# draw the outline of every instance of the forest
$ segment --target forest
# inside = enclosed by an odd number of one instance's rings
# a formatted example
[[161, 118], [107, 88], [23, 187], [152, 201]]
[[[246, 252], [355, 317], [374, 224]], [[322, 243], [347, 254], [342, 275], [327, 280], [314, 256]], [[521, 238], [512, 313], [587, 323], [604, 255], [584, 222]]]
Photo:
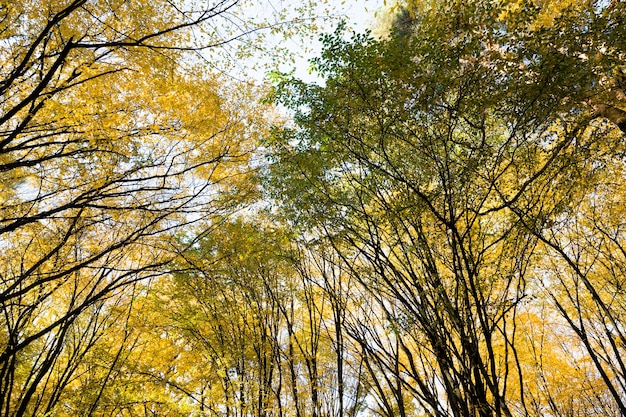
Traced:
[[[626, 1], [622, 0], [404, 0], [389, 4], [376, 14], [377, 30], [354, 34], [341, 21], [320, 36], [323, 50], [309, 64], [318, 81], [303, 81], [293, 72], [270, 71], [263, 83], [228, 73], [243, 62], [286, 60], [285, 51], [265, 37], [319, 36], [312, 14], [314, 2], [223, 0], [0, 0], [0, 417], [427, 417], [626, 417]], [[261, 20], [247, 18], [246, 7], [256, 3], [272, 11]]]

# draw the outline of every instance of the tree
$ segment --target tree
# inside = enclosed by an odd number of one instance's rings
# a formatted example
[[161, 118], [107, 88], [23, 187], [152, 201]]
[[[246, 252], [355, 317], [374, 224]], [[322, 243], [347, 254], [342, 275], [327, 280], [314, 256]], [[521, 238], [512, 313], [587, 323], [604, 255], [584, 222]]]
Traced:
[[[294, 127], [277, 130], [269, 142], [271, 163], [267, 182], [282, 210], [306, 234], [325, 235], [350, 267], [356, 283], [376, 301], [374, 320], [361, 322], [351, 334], [374, 364], [396, 380], [386, 379], [387, 390], [374, 386], [390, 416], [396, 413], [406, 391], [424, 415], [488, 416], [533, 414], [524, 382], [529, 374], [521, 340], [524, 313], [538, 308], [537, 299], [545, 299], [546, 293], [536, 288], [541, 279], [554, 284], [568, 267], [575, 278], [611, 322], [595, 335], [598, 345], [592, 347], [582, 325], [604, 326], [598, 316], [586, 318], [587, 305], [572, 291], [564, 299], [552, 292], [553, 305], [586, 348], [603, 380], [602, 398], [613, 398], [605, 410], [621, 410], [620, 349], [614, 340], [619, 314], [607, 307], [608, 299], [597, 294], [605, 279], [591, 278], [572, 251], [572, 241], [557, 238], [577, 223], [572, 215], [593, 193], [605, 157], [621, 159], [622, 142], [620, 72], [623, 59], [623, 3], [588, 2], [578, 9], [567, 2], [550, 2], [544, 10], [532, 2], [509, 2], [497, 8], [488, 2], [411, 2], [387, 39], [377, 41], [361, 34], [346, 42], [340, 32], [324, 37], [326, 49], [313, 64], [325, 79], [324, 86], [310, 85], [286, 77], [276, 85], [275, 99], [294, 111]], [[598, 404], [578, 405], [575, 412], [593, 416]], [[555, 256], [561, 260], [550, 274], [542, 264]], [[560, 278], [563, 292], [573, 288], [569, 279]], [[551, 407], [554, 413], [565, 413], [563, 404]], [[587, 258], [602, 251], [596, 243]], [[615, 226], [609, 234], [621, 242]], [[380, 325], [389, 328], [381, 335]]]
[[346, 310], [327, 298], [323, 283], [330, 284], [331, 274], [338, 271], [327, 264], [315, 262], [304, 248], [290, 245], [288, 231], [274, 227], [257, 214], [255, 225], [243, 219], [224, 220], [214, 232], [199, 239], [193, 249], [186, 252], [179, 271], [170, 283], [154, 290], [159, 294], [151, 309], [152, 326], [157, 334], [164, 331], [177, 334], [171, 340], [178, 340], [195, 359], [196, 366], [192, 370], [177, 360], [167, 361], [154, 368], [156, 373], [173, 366], [179, 370], [172, 373], [170, 381], [193, 395], [201, 412], [209, 410], [235, 416], [258, 415], [311, 416], [337, 415], [354, 406], [354, 398], [346, 396], [352, 389], [351, 383], [357, 381], [346, 368], [350, 362], [337, 315], [345, 314]]
[[[166, 266], [175, 256], [173, 245], [182, 226], [234, 208], [251, 188], [243, 181], [254, 136], [265, 129], [254, 89], [231, 85], [209, 71], [194, 58], [198, 51], [224, 44], [244, 33], [228, 32], [220, 21], [230, 19], [239, 1], [196, 2], [67, 0], [10, 2], [0, 6], [0, 97], [0, 328], [0, 414], [7, 416], [62, 414], [57, 405], [66, 400], [63, 393], [76, 389], [76, 379], [86, 375], [85, 361], [106, 337], [116, 333], [121, 340], [108, 340], [113, 351], [125, 352], [133, 338], [126, 340], [116, 321], [125, 314], [113, 312], [132, 302], [134, 283], [167, 274]], [[99, 376], [101, 385], [119, 366], [115, 355]], [[229, 197], [222, 199], [215, 196], [228, 185]], [[92, 402], [85, 411], [94, 415], [97, 405]], [[217, 26], [225, 36], [218, 37]]]

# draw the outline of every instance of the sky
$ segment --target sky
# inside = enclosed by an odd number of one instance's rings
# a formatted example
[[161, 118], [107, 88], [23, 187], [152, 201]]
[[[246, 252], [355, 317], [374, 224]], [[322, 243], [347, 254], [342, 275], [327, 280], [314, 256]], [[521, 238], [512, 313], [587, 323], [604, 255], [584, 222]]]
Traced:
[[[293, 60], [273, 57], [264, 52], [259, 52], [244, 60], [232, 59], [235, 53], [230, 51], [228, 46], [221, 51], [226, 52], [222, 57], [235, 65], [227, 70], [228, 75], [241, 80], [250, 79], [263, 80], [270, 69], [288, 73], [293, 71], [297, 77], [306, 81], [315, 81], [315, 76], [309, 73], [309, 59], [319, 55], [321, 48], [321, 43], [317, 40], [321, 34], [332, 32], [341, 20], [345, 21], [348, 29], [352, 29], [355, 33], [362, 33], [373, 25], [375, 18], [375, 12], [382, 7], [385, 0], [308, 0], [269, 0], [257, 1], [251, 0], [243, 10], [243, 14], [236, 17], [245, 29], [245, 21], [252, 17], [252, 21], [261, 22], [286, 22], [294, 28], [298, 28], [298, 23], [294, 24], [289, 22], [310, 21], [310, 16], [316, 16], [315, 22], [317, 29], [315, 33], [305, 32], [302, 37], [292, 36], [285, 40], [280, 33], [274, 35], [254, 32], [252, 38], [244, 37], [235, 42], [243, 47], [256, 41], [251, 39], [256, 35], [264, 36], [262, 42], [269, 51], [277, 50], [282, 47], [288, 49], [293, 56]], [[314, 9], [309, 16], [300, 15], [292, 10], [305, 3], [312, 4]], [[290, 11], [283, 16], [277, 18], [272, 15], [282, 10]], [[217, 62], [214, 57], [206, 56], [206, 60], [209, 64]]]
[[[384, 0], [349, 0], [345, 1], [337, 0], [329, 0], [330, 5], [337, 10], [337, 15], [342, 17], [328, 20], [325, 25], [320, 25], [319, 33], [315, 38], [324, 33], [332, 32], [336, 27], [340, 19], [345, 18], [348, 28], [357, 33], [361, 33], [372, 27], [375, 21], [375, 12], [383, 6]], [[293, 40], [293, 51], [299, 56], [293, 64], [285, 63], [282, 70], [287, 72], [291, 69], [295, 69], [295, 75], [299, 78], [306, 81], [315, 81], [315, 76], [309, 73], [309, 59], [319, 55], [321, 48], [321, 43], [315, 40], [311, 43], [306, 45], [298, 45], [297, 40]], [[307, 51], [302, 53], [299, 51]]]

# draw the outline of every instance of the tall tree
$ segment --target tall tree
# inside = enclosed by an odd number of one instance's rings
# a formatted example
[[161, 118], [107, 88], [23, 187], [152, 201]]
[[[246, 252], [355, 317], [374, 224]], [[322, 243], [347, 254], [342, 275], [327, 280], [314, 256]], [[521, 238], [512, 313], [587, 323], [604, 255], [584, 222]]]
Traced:
[[[252, 190], [242, 179], [255, 136], [265, 129], [254, 89], [231, 85], [199, 64], [196, 52], [229, 42], [253, 27], [236, 32], [238, 25], [226, 26], [240, 2], [227, 0], [214, 2], [164, 1], [35, 0], [0, 4], [0, 248], [0, 415], [9, 416], [57, 414], [64, 390], [76, 390], [76, 378], [86, 372], [83, 361], [98, 344], [114, 333], [120, 337], [118, 347], [112, 338], [107, 341], [113, 352], [132, 344], [116, 321], [125, 314], [114, 312], [134, 300], [133, 282], [163, 275], [173, 255], [171, 242], [182, 225], [234, 208], [240, 201], [236, 194]], [[99, 376], [112, 375], [118, 366], [115, 354], [108, 362], [109, 370]], [[216, 194], [228, 185], [230, 198], [218, 199]], [[91, 403], [83, 412], [95, 413]]]
[[[559, 257], [560, 265], [545, 279], [553, 284], [565, 267], [598, 307], [612, 312], [604, 331], [592, 333], [603, 342], [590, 348], [586, 307], [573, 291], [564, 299], [554, 294], [553, 304], [586, 347], [603, 379], [603, 389], [612, 403], [607, 410], [621, 410], [619, 345], [614, 343], [619, 313], [607, 307], [608, 299], [596, 294], [605, 284], [585, 272], [573, 254], [570, 240], [557, 238], [573, 224], [571, 215], [595, 192], [593, 185], [606, 155], [620, 159], [623, 138], [620, 114], [624, 105], [620, 88], [623, 57], [623, 3], [588, 2], [577, 8], [566, 2], [551, 2], [543, 8], [533, 2], [506, 2], [498, 7], [483, 1], [459, 2], [411, 2], [400, 14], [388, 39], [376, 41], [361, 34], [346, 42], [341, 33], [325, 36], [325, 52], [312, 63], [326, 80], [322, 87], [287, 78], [276, 85], [276, 100], [295, 111], [295, 127], [279, 130], [268, 143], [273, 157], [268, 183], [291, 221], [301, 226], [304, 234], [325, 234], [350, 267], [357, 283], [377, 301], [370, 320], [364, 321], [351, 332], [366, 353], [384, 414], [409, 413], [415, 403], [425, 415], [488, 416], [530, 414], [524, 382], [527, 363], [523, 363], [520, 314], [538, 308], [533, 300], [545, 298], [537, 288], [540, 266], [550, 257]], [[586, 403], [575, 412], [593, 415], [596, 405]], [[573, 290], [569, 280], [561, 278], [563, 291]], [[600, 251], [597, 243], [587, 258]], [[382, 325], [389, 327], [382, 335], [377, 329]], [[414, 399], [406, 403], [404, 392]]]

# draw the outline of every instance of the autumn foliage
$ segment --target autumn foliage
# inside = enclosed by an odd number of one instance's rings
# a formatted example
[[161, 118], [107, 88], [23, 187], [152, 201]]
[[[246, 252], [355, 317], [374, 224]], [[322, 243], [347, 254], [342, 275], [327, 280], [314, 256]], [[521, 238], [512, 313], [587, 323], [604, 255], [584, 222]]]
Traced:
[[[625, 170], [626, 82], [626, 6], [623, 1], [399, 1], [379, 13], [381, 37], [347, 33], [344, 26], [321, 37], [325, 49], [310, 63], [322, 82], [308, 84], [288, 74], [271, 73], [271, 89], [223, 75], [229, 59], [249, 59], [257, 48], [227, 49], [258, 32], [295, 33], [295, 23], [246, 22], [243, 1], [35, 0], [0, 3], [0, 416], [243, 416], [346, 417], [369, 416], [626, 416]], [[313, 6], [303, 3], [292, 6], [299, 13]]]

